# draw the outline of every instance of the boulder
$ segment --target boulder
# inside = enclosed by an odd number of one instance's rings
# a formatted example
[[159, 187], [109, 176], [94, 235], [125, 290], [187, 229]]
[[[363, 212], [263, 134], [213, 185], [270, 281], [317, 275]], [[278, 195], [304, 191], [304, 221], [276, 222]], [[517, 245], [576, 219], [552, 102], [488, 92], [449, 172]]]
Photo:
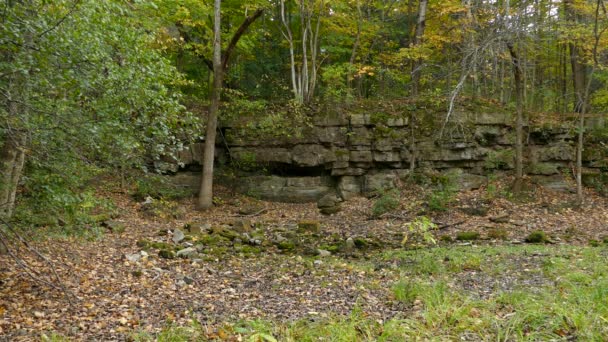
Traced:
[[198, 255], [198, 250], [194, 247], [188, 247], [178, 251], [176, 254], [177, 257], [186, 258], [192, 258]]
[[232, 227], [234, 231], [241, 233], [251, 232], [252, 228], [252, 224], [250, 220], [244, 219], [239, 219], [241, 220], [236, 220], [232, 223]]
[[180, 230], [179, 229], [175, 229], [173, 233], [172, 241], [177, 244], [178, 243], [185, 239], [185, 234]]
[[361, 183], [359, 177], [349, 176], [344, 176], [339, 179], [337, 189], [338, 193], [343, 200], [348, 200], [357, 196], [361, 193]]

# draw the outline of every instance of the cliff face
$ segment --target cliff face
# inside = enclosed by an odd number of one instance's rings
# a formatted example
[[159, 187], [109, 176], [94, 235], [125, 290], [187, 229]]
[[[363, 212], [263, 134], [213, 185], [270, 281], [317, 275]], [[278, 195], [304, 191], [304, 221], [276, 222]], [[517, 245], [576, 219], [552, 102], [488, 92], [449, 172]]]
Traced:
[[[409, 173], [410, 163], [414, 160], [416, 170], [450, 172], [462, 189], [469, 189], [482, 186], [490, 174], [507, 173], [513, 168], [514, 144], [515, 137], [511, 116], [503, 113], [462, 113], [454, 115], [440, 137], [441, 122], [431, 122], [418, 119], [414, 127], [410, 126], [409, 115], [392, 115], [343, 111], [329, 114], [319, 113], [312, 116], [310, 125], [304, 125], [298, 136], [284, 137], [262, 137], [238, 124], [228, 124], [218, 142], [218, 158], [251, 170], [264, 170], [265, 174], [232, 177], [228, 182], [240, 191], [271, 200], [295, 202], [316, 200], [328, 192], [336, 191], [344, 198], [392, 186]], [[526, 173], [534, 181], [553, 188], [566, 189], [565, 174], [571, 173], [575, 152], [573, 131], [558, 125], [532, 126], [526, 127], [525, 156]], [[599, 144], [585, 152], [586, 179], [595, 181], [608, 166], [608, 146]], [[173, 161], [173, 169], [200, 163], [201, 145], [193, 144], [179, 153], [178, 160]], [[196, 185], [196, 174], [186, 181]]]

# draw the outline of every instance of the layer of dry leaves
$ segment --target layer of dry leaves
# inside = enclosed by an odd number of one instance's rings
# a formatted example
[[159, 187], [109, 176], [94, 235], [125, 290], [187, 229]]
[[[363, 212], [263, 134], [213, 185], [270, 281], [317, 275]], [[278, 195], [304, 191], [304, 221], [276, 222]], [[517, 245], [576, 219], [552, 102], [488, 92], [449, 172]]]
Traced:
[[[222, 191], [219, 195], [225, 203], [203, 213], [194, 212], [193, 203], [184, 203], [190, 213], [182, 220], [169, 222], [144, 219], [139, 212], [139, 204], [122, 195], [115, 195], [115, 200], [124, 211], [120, 219], [128, 227], [123, 234], [106, 234], [103, 239], [94, 242], [52, 239], [36, 243], [37, 248], [51, 259], [69, 295], [33, 281], [7, 256], [0, 256], [0, 341], [39, 340], [41, 333], [52, 331], [80, 340], [125, 340], [134, 331], [158, 332], [169, 323], [186, 324], [191, 318], [210, 325], [250, 318], [265, 318], [285, 321], [306, 317], [313, 319], [331, 314], [347, 314], [357, 304], [370, 316], [382, 320], [399, 314], [399, 307], [390, 296], [390, 285], [397, 279], [395, 274], [381, 271], [365, 271], [353, 267], [341, 256], [325, 258], [315, 264], [311, 258], [269, 250], [258, 256], [246, 258], [228, 253], [214, 261], [194, 262], [184, 259], [165, 260], [153, 254], [136, 262], [126, 261], [125, 255], [141, 251], [136, 245], [138, 239], [157, 237], [159, 230], [181, 228], [185, 223], [193, 220], [215, 224], [234, 220], [240, 206], [253, 200]], [[479, 231], [484, 237], [490, 227], [507, 229], [509, 235], [507, 241], [483, 243], [519, 243], [530, 231], [542, 229], [558, 243], [586, 244], [589, 239], [600, 239], [608, 234], [608, 201], [589, 191], [584, 207], [575, 209], [568, 206], [575, 199], [573, 194], [537, 189], [532, 200], [519, 204], [500, 198], [494, 198], [487, 216], [469, 216], [458, 208], [475, 205], [476, 200], [488, 195], [485, 189], [460, 194], [451, 210], [431, 217], [443, 228], [436, 234], [454, 236], [458, 231], [469, 230]], [[296, 204], [262, 203], [268, 210], [250, 219], [255, 222], [279, 224], [295, 223], [301, 220], [320, 220], [325, 233], [336, 233], [346, 238], [353, 236], [374, 236], [393, 248], [398, 248], [405, 223], [419, 213], [420, 201], [418, 190], [405, 191], [400, 210], [380, 220], [371, 220], [369, 215], [373, 200], [360, 198], [344, 203], [342, 212], [329, 217], [320, 215], [314, 204]], [[23, 255], [26, 260], [52, 278], [47, 265], [32, 255]], [[505, 216], [509, 219], [496, 223], [493, 218]], [[183, 285], [184, 275], [192, 280], [191, 284]]]

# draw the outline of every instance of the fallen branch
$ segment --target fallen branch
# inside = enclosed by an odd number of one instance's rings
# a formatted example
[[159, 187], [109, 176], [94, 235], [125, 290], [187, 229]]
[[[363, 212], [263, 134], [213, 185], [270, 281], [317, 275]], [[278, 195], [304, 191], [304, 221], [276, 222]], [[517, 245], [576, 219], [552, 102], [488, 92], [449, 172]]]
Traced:
[[462, 220], [453, 223], [445, 224], [441, 224], [437, 226], [436, 230], [441, 230], [449, 228], [455, 226], [459, 225], [466, 222], [466, 220]]
[[263, 208], [257, 212], [250, 214], [245, 214], [247, 215], [240, 214], [232, 215], [232, 217], [254, 217], [262, 214], [268, 211], [268, 209], [267, 208]]
[[[44, 284], [52, 288], [62, 291], [70, 304], [73, 304], [70, 296], [74, 296], [65, 286], [57, 272], [52, 261], [29, 244], [27, 240], [22, 237], [8, 222], [1, 218], [0, 219], [0, 223], [6, 227], [14, 239], [10, 236], [2, 229], [0, 229], [0, 242], [7, 253], [24, 272], [29, 277], [36, 282]], [[51, 269], [51, 280], [44, 279], [42, 273], [33, 268], [28, 262], [19, 256], [23, 252], [21, 246], [22, 244], [25, 248], [25, 250], [33, 254], [45, 263]], [[18, 240], [11, 244], [11, 240]], [[11, 248], [12, 244], [15, 248]]]

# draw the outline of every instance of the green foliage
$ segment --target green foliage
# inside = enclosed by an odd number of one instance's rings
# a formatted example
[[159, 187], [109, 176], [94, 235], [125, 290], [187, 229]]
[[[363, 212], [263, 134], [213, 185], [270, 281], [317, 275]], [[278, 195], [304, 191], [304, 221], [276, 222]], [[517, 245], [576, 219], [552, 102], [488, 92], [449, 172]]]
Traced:
[[525, 242], [530, 243], [545, 243], [550, 241], [547, 235], [544, 231], [533, 231], [535, 232], [531, 232], [525, 239]]
[[513, 168], [514, 158], [514, 151], [510, 149], [504, 149], [499, 151], [493, 151], [489, 152], [485, 160], [484, 168], [488, 170], [505, 170]]
[[461, 232], [457, 233], [456, 238], [456, 240], [463, 241], [468, 241], [477, 240], [480, 238], [480, 234], [478, 232], [468, 231], [464, 231], [466, 232]]
[[400, 199], [399, 191], [395, 189], [392, 189], [387, 191], [383, 190], [380, 191], [380, 196], [374, 203], [372, 207], [372, 216], [377, 218], [386, 213], [388, 213], [398, 208]]
[[431, 221], [432, 220], [425, 216], [420, 216], [413, 221], [406, 225], [403, 239], [401, 243], [404, 247], [406, 246], [416, 248], [432, 245], [436, 245], [436, 241], [431, 231], [437, 229], [437, 225]]
[[438, 175], [432, 175], [431, 180], [432, 188], [426, 199], [429, 209], [432, 211], [438, 212], [447, 211], [450, 204], [454, 199], [457, 192], [457, 188], [454, 180], [454, 176], [450, 174], [443, 175], [442, 173]]
[[166, 176], [149, 173], [144, 173], [137, 176], [136, 177], [134, 188], [132, 195], [136, 200], [141, 201], [149, 197], [156, 199], [163, 199], [174, 200], [193, 196], [192, 190], [177, 186], [168, 180]]
[[393, 286], [392, 291], [396, 299], [401, 302], [407, 305], [412, 305], [416, 299], [420, 299], [424, 291], [428, 291], [428, 287], [418, 282], [414, 282], [406, 281], [402, 280]]
[[63, 233], [72, 234], [83, 234], [88, 237], [97, 237], [101, 231], [99, 225], [116, 213], [116, 208], [112, 201], [97, 195], [92, 186], [88, 184], [88, 180], [97, 175], [99, 171], [88, 169], [75, 170], [70, 169], [70, 165], [64, 165], [63, 173], [53, 173], [49, 169], [33, 164], [29, 164], [27, 176], [23, 177], [22, 198], [16, 210], [14, 219], [22, 226], [26, 227], [30, 226], [41, 227], [60, 228]]

